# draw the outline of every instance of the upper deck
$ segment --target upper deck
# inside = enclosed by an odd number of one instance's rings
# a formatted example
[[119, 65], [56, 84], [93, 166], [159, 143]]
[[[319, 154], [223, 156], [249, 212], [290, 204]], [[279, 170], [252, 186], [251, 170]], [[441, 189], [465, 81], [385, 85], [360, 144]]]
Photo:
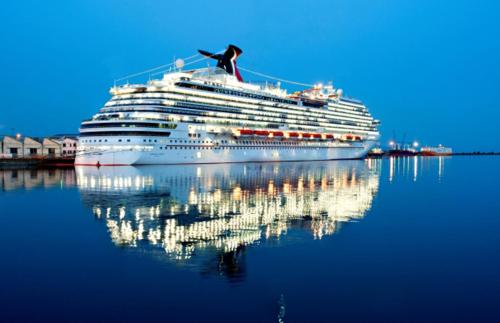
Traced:
[[289, 94], [286, 89], [281, 88], [280, 82], [274, 83], [257, 84], [239, 81], [235, 76], [218, 67], [212, 68], [205, 68], [187, 71], [178, 71], [165, 73], [162, 79], [148, 81], [146, 84], [127, 84], [120, 86], [115, 86], [110, 89], [110, 94], [115, 95], [160, 91], [169, 91], [176, 87], [180, 87], [196, 89], [225, 94], [242, 95], [261, 100], [268, 100], [287, 104], [320, 108], [322, 107], [326, 108], [329, 104], [343, 104], [345, 103], [365, 109], [361, 101], [354, 99], [346, 98], [342, 96], [342, 90], [333, 88], [332, 84], [317, 84], [309, 88]]

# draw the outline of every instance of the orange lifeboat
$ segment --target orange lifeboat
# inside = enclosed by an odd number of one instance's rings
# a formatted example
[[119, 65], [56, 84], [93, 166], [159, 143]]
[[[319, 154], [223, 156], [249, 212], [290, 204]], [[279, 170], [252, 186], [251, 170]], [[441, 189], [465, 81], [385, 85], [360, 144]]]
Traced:
[[288, 135], [290, 138], [297, 138], [299, 137], [299, 133], [295, 132], [289, 132]]
[[331, 134], [326, 134], [326, 139], [332, 139], [335, 137]]
[[283, 137], [284, 135], [285, 134], [281, 131], [273, 131], [272, 133], [274, 137]]
[[349, 134], [350, 135], [346, 135], [346, 139], [349, 140], [353, 140], [353, 136]]
[[320, 134], [313, 134], [313, 138], [317, 139], [321, 139], [322, 137], [322, 135]]
[[312, 135], [309, 133], [303, 133], [302, 136], [304, 138], [311, 138]]

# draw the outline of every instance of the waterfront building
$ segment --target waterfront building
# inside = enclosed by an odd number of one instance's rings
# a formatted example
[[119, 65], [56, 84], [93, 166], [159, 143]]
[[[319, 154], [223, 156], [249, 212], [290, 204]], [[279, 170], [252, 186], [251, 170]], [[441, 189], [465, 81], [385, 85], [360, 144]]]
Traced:
[[41, 156], [43, 151], [42, 147], [42, 143], [35, 139], [30, 137], [24, 137], [22, 141], [23, 147], [23, 157], [32, 158]]
[[2, 145], [1, 153], [1, 157], [4, 158], [14, 158], [23, 157], [23, 143], [15, 138], [10, 136], [5, 136], [1, 137], [1, 147]]
[[56, 141], [49, 138], [44, 138], [43, 141], [43, 153], [42, 151], [43, 156], [50, 157], [60, 157], [61, 155], [61, 145]]
[[62, 137], [55, 137], [51, 139], [57, 142], [58, 142], [61, 148], [61, 151], [62, 157], [74, 157], [76, 153], [77, 149], [78, 141], [76, 137], [64, 136]]
[[59, 137], [47, 137], [43, 138], [25, 137], [21, 138], [19, 134], [18, 136], [6, 136], [0, 137], [0, 158], [6, 159], [13, 158], [25, 158], [29, 159], [38, 158], [57, 158], [63, 156], [74, 157], [78, 145], [78, 141], [76, 137], [67, 136]]

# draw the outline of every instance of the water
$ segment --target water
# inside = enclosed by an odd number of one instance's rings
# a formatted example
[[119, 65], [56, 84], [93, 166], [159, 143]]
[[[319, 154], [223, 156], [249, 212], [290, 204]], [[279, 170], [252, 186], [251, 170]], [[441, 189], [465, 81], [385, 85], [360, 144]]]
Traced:
[[500, 201], [498, 197], [499, 159], [494, 157], [410, 158], [389, 160], [130, 167], [0, 171], [0, 322], [106, 321], [229, 322], [471, 322], [500, 321]]

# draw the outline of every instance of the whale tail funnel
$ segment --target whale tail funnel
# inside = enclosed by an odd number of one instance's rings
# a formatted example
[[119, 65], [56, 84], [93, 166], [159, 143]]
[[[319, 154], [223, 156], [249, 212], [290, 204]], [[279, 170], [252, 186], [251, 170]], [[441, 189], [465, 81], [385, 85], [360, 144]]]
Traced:
[[198, 50], [200, 54], [213, 59], [217, 60], [217, 67], [224, 69], [227, 73], [235, 76], [240, 82], [244, 82], [241, 76], [237, 67], [236, 61], [238, 57], [242, 54], [242, 50], [234, 45], [229, 45], [226, 50], [223, 54], [214, 54], [204, 50]]

